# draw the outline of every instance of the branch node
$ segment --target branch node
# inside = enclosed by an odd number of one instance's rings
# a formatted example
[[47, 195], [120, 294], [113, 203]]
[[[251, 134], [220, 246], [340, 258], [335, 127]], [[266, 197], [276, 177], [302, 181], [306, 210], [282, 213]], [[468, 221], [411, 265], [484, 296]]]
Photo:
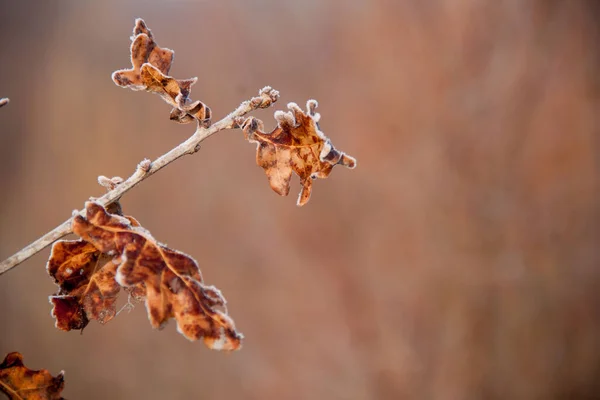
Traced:
[[138, 164], [137, 169], [144, 174], [148, 173], [148, 172], [151, 168], [152, 164], [151, 160], [147, 159], [144, 159]]
[[112, 178], [109, 178], [105, 176], [101, 175], [97, 178], [98, 183], [109, 191], [113, 190], [113, 189], [124, 181], [123, 178], [116, 176]]
[[258, 97], [254, 97], [250, 100], [250, 104], [252, 109], [264, 108], [268, 108], [279, 99], [279, 92], [269, 86], [266, 86], [260, 90]]
[[236, 116], [238, 117], [234, 117], [232, 123], [232, 128], [241, 128], [244, 123], [246, 120], [247, 119], [241, 116]]

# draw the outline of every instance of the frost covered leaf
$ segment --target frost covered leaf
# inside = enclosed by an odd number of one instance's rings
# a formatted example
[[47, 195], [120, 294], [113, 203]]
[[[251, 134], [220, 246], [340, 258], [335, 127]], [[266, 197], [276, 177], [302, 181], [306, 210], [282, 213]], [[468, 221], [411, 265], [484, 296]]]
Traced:
[[192, 85], [196, 82], [197, 78], [179, 80], [168, 76], [173, 59], [174, 53], [171, 49], [161, 48], [157, 45], [151, 32], [142, 19], [137, 19], [133, 32], [131, 48], [130, 52], [132, 68], [115, 71], [112, 75], [113, 81], [119, 86], [129, 88], [133, 90], [144, 90], [158, 94], [164, 100], [173, 107], [170, 115], [170, 119], [180, 123], [189, 123], [196, 120], [202, 126], [210, 125], [211, 112], [209, 108], [200, 101], [192, 101], [189, 97]]
[[9, 103], [9, 99], [7, 98], [0, 98], [0, 107], [7, 105]]
[[191, 87], [197, 80], [197, 78], [193, 78], [185, 80], [177, 80], [169, 76], [164, 75], [159, 69], [149, 64], [143, 64], [141, 71], [141, 77], [147, 91], [158, 94], [166, 102], [174, 107], [171, 112], [170, 119], [180, 123], [188, 123], [196, 120], [204, 126], [208, 126], [210, 122], [211, 112], [209, 108], [199, 101], [192, 102], [189, 98]]
[[86, 217], [76, 215], [73, 220], [73, 232], [105, 254], [114, 254], [113, 262], [117, 265], [116, 280], [121, 286], [133, 289], [134, 296], [144, 296], [149, 319], [154, 328], [162, 328], [170, 318], [176, 318], [178, 331], [191, 340], [203, 339], [208, 348], [220, 350], [234, 350], [240, 347], [243, 336], [237, 332], [233, 321], [227, 314], [225, 307], [226, 302], [218, 289], [204, 284], [198, 265], [190, 256], [168, 248], [155, 240], [148, 231], [139, 226], [134, 226], [129, 219], [107, 212], [100, 204], [93, 202], [86, 202]]
[[[59, 287], [58, 293], [48, 297], [53, 307], [51, 314], [56, 320], [56, 328], [66, 331], [75, 329], [82, 330], [90, 320], [96, 320], [102, 324], [106, 323], [116, 316], [116, 302], [120, 287], [115, 278], [117, 265], [113, 262], [112, 257], [104, 254], [91, 244], [82, 240], [61, 240], [54, 243], [46, 268], [48, 273]], [[114, 202], [107, 208], [113, 213], [123, 216], [120, 202]], [[125, 216], [134, 227], [140, 225], [133, 217]], [[116, 177], [109, 181], [116, 185], [120, 178]], [[104, 182], [107, 178], [103, 177], [98, 180]]]
[[59, 293], [48, 298], [53, 305], [52, 314], [56, 320], [56, 327], [62, 330], [83, 329], [92, 318], [104, 324], [111, 320], [116, 314], [116, 302], [120, 287], [115, 280], [116, 266], [109, 256], [103, 254], [91, 244], [82, 240], [70, 241], [62, 240], [54, 243], [47, 266], [47, 271], [54, 279], [59, 288]]
[[38, 371], [28, 369], [23, 363], [23, 358], [21, 354], [17, 352], [13, 352], [8, 354], [0, 365], [0, 392], [4, 393], [12, 400], [62, 400], [61, 393], [64, 387], [64, 372], [59, 373], [57, 377], [53, 377], [48, 370], [43, 369]]
[[321, 116], [315, 112], [318, 103], [314, 100], [308, 100], [307, 105], [307, 113], [303, 112], [296, 103], [288, 103], [289, 112], [276, 111], [275, 115], [278, 125], [271, 133], [265, 133], [262, 121], [250, 116], [243, 124], [242, 128], [247, 139], [251, 142], [257, 143], [256, 163], [264, 169], [272, 189], [280, 195], [288, 195], [290, 188], [290, 181], [293, 170], [300, 177], [302, 188], [297, 202], [299, 206], [306, 204], [310, 198], [312, 187], [312, 180], [316, 178], [326, 178], [331, 172], [335, 165], [340, 164], [353, 169], [356, 165], [356, 160], [342, 152], [335, 149], [329, 140], [320, 129], [318, 123]]
[[135, 90], [144, 90], [146, 88], [141, 79], [141, 68], [143, 64], [149, 63], [164, 73], [168, 74], [173, 60], [174, 52], [169, 49], [159, 47], [156, 43], [152, 34], [142, 19], [136, 19], [132, 37], [131, 38], [132, 42], [130, 51], [132, 68], [115, 71], [112, 76], [113, 80], [117, 85]]

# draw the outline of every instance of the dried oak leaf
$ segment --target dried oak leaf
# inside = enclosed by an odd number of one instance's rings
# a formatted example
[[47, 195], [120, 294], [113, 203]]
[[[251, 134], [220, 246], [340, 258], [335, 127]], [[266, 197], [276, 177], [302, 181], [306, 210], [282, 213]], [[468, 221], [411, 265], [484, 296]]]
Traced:
[[211, 109], [199, 101], [191, 102], [189, 95], [191, 91], [191, 87], [197, 80], [197, 78], [178, 80], [164, 74], [157, 68], [150, 64], [144, 64], [141, 69], [141, 77], [147, 91], [158, 94], [163, 100], [174, 107], [171, 111], [170, 119], [180, 123], [188, 123], [197, 120], [201, 125], [206, 126], [210, 125]]
[[49, 297], [50, 303], [54, 305], [51, 314], [56, 320], [56, 327], [62, 330], [83, 329], [92, 318], [104, 324], [111, 320], [116, 314], [116, 302], [120, 287], [115, 280], [116, 266], [111, 257], [103, 254], [91, 244], [82, 240], [69, 241], [63, 240], [54, 243], [47, 265], [47, 271], [54, 279], [59, 288], [59, 292], [55, 295]]
[[127, 87], [133, 90], [142, 90], [146, 89], [145, 85], [141, 77], [141, 68], [143, 64], [149, 63], [157, 68], [164, 74], [168, 74], [174, 57], [174, 53], [171, 49], [159, 47], [155, 41], [151, 31], [142, 19], [136, 19], [135, 24], [131, 38], [132, 42], [130, 51], [132, 68], [120, 70], [113, 72], [112, 77], [113, 81], [118, 85], [123, 87]]
[[64, 387], [64, 373], [62, 370], [55, 378], [50, 374], [48, 370], [43, 369], [37, 371], [28, 369], [23, 363], [23, 358], [21, 354], [17, 352], [13, 352], [8, 354], [0, 365], [0, 392], [4, 393], [12, 400], [63, 400], [61, 393]]
[[[51, 314], [56, 320], [55, 324], [57, 328], [66, 331], [85, 328], [90, 320], [96, 320], [102, 324], [106, 323], [116, 316], [116, 301], [120, 290], [120, 286], [115, 279], [117, 265], [113, 262], [112, 257], [104, 254], [91, 244], [82, 240], [62, 240], [54, 243], [46, 268], [49, 275], [53, 277], [60, 290], [56, 294], [48, 297], [53, 307]], [[119, 202], [110, 204], [109, 209], [119, 215], [123, 215]], [[138, 222], [132, 217], [125, 216], [133, 226], [139, 226]]]
[[203, 126], [210, 125], [211, 109], [199, 101], [192, 101], [189, 97], [192, 85], [196, 82], [197, 78], [178, 80], [168, 75], [175, 53], [171, 49], [161, 48], [157, 45], [151, 32], [142, 19], [137, 19], [133, 32], [130, 54], [131, 58], [132, 68], [115, 71], [112, 75], [112, 79], [118, 86], [125, 87], [135, 90], [145, 90], [157, 94], [169, 104], [173, 106], [170, 115], [170, 119], [180, 123], [188, 123], [196, 121]]
[[233, 320], [227, 315], [225, 307], [226, 302], [218, 289], [204, 284], [198, 265], [190, 256], [168, 248], [155, 240], [147, 230], [139, 226], [134, 226], [129, 219], [107, 212], [100, 204], [93, 202], [86, 202], [86, 217], [76, 215], [73, 220], [73, 232], [105, 254], [114, 254], [113, 262], [117, 265], [116, 280], [121, 286], [132, 288], [139, 294], [143, 289], [149, 320], [154, 328], [162, 328], [171, 317], [176, 319], [178, 331], [191, 340], [203, 339], [208, 348], [220, 350], [235, 350], [240, 348], [243, 336], [236, 331]]
[[297, 202], [299, 206], [306, 204], [310, 198], [312, 187], [312, 180], [318, 178], [326, 178], [331, 172], [335, 165], [340, 164], [353, 169], [356, 165], [356, 160], [342, 152], [335, 149], [329, 140], [320, 129], [319, 124], [320, 115], [314, 112], [318, 104], [315, 100], [308, 100], [307, 105], [307, 113], [303, 112], [296, 103], [288, 103], [289, 112], [277, 111], [274, 116], [279, 125], [270, 133], [265, 133], [262, 121], [252, 117], [248, 118], [242, 126], [246, 139], [257, 144], [256, 160], [258, 165], [264, 169], [272, 189], [280, 195], [288, 195], [290, 188], [290, 181], [293, 170], [300, 177], [302, 188]]

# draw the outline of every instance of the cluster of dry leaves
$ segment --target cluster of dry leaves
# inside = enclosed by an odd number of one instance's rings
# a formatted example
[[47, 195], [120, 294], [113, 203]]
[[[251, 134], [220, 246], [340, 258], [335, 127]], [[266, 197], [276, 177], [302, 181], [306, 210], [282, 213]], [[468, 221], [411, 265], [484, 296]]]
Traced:
[[[265, 133], [262, 121], [252, 117], [238, 122], [244, 132], [246, 139], [257, 144], [257, 164], [264, 169], [273, 190], [282, 196], [289, 193], [292, 170], [300, 177], [302, 188], [297, 204], [301, 206], [307, 203], [311, 195], [312, 181], [317, 178], [326, 178], [337, 163], [353, 169], [356, 165], [355, 159], [335, 149], [329, 140], [320, 129], [319, 124], [320, 115], [315, 112], [317, 105], [316, 100], [308, 100], [306, 114], [294, 102], [288, 105], [290, 112], [276, 111], [275, 116], [278, 126], [270, 133]], [[192, 101], [189, 97], [192, 85], [196, 83], [197, 78], [183, 79], [176, 79], [168, 75], [173, 61], [174, 54], [173, 50], [162, 48], [155, 42], [153, 34], [142, 19], [137, 19], [134, 27], [130, 52], [132, 68], [114, 71], [112, 78], [117, 85], [134, 90], [145, 90], [156, 94], [173, 107], [169, 118], [180, 123], [196, 122], [202, 126], [210, 126], [211, 109], [200, 101]]]
[[[61, 240], [54, 243], [46, 269], [60, 288], [50, 299], [57, 329], [66, 330], [82, 330], [92, 319], [105, 324], [117, 315], [117, 297], [123, 288], [130, 299], [145, 302], [150, 322], [154, 328], [162, 328], [172, 317], [176, 321], [178, 331], [191, 340], [202, 340], [210, 349], [235, 350], [240, 348], [243, 335], [236, 331], [235, 325], [227, 312], [225, 299], [217, 288], [205, 284], [196, 261], [190, 256], [167, 247], [159, 242], [131, 216], [124, 216], [118, 201], [105, 208], [98, 202], [90, 201], [85, 203], [85, 216], [75, 212], [72, 221], [73, 232], [79, 236], [79, 240]], [[256, 162], [264, 169], [272, 189], [280, 195], [289, 194], [292, 171], [300, 177], [302, 187], [297, 204], [303, 206], [310, 198], [314, 178], [327, 178], [337, 163], [353, 169], [357, 160], [336, 149], [319, 128], [320, 115], [316, 113], [317, 101], [308, 100], [306, 113], [294, 103], [288, 104], [289, 112], [278, 111], [274, 115], [277, 125], [271, 133], [265, 133], [263, 122], [253, 117], [235, 119], [234, 126], [242, 129], [246, 140], [257, 144]], [[200, 101], [190, 100], [191, 88], [198, 78], [178, 79], [168, 76], [173, 60], [174, 52], [157, 44], [152, 33], [142, 19], [136, 19], [130, 50], [132, 68], [114, 71], [112, 79], [118, 86], [155, 93], [171, 106], [170, 119], [180, 123], [196, 122], [198, 130], [211, 126], [211, 109]], [[0, 386], [12, 398], [58, 399], [63, 386], [62, 374], [53, 379], [47, 371], [31, 371], [25, 368], [20, 353], [10, 353], [0, 367]], [[110, 179], [102, 177], [98, 181], [111, 190], [123, 181], [118, 178]], [[270, 106], [275, 99], [262, 106]]]

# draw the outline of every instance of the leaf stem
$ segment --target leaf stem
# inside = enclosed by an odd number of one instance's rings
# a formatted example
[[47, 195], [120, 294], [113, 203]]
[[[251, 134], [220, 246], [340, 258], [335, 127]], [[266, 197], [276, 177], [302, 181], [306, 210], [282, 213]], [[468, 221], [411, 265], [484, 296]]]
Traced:
[[[155, 173], [185, 155], [192, 154], [198, 151], [200, 143], [217, 132], [228, 129], [239, 128], [241, 118], [250, 112], [259, 108], [269, 108], [279, 97], [279, 92], [267, 86], [259, 91], [259, 95], [241, 103], [239, 107], [222, 119], [206, 128], [199, 125], [194, 134], [185, 141], [153, 161], [145, 160], [139, 163], [135, 171], [130, 177], [102, 196], [94, 200], [105, 207], [117, 200], [124, 194]], [[39, 252], [60, 238], [72, 233], [71, 218], [64, 222], [35, 241], [26, 246], [10, 257], [0, 263], [0, 276]], [[85, 210], [78, 210], [80, 215], [84, 215]]]

